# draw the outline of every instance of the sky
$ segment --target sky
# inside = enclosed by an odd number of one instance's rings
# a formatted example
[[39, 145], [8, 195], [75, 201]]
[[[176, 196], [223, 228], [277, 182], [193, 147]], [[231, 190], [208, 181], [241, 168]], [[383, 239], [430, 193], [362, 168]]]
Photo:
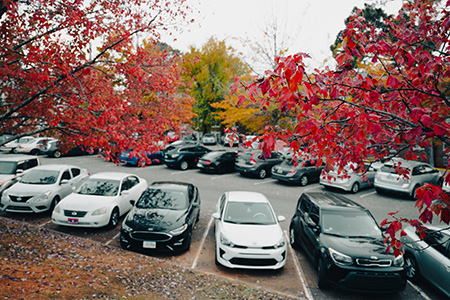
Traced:
[[[285, 32], [290, 54], [300, 52], [311, 54], [310, 67], [322, 67], [325, 59], [331, 59], [330, 45], [334, 42], [337, 35], [344, 27], [344, 20], [348, 17], [355, 6], [363, 8], [365, 3], [373, 3], [377, 0], [188, 0], [191, 5], [198, 10], [199, 14], [195, 13], [191, 16], [196, 22], [182, 28], [183, 32], [172, 32], [172, 37], [163, 36], [163, 40], [174, 48], [184, 52], [189, 51], [189, 47], [193, 46], [199, 49], [207, 42], [210, 37], [215, 37], [218, 41], [225, 40], [226, 44], [233, 47], [236, 51], [245, 54], [248, 49], [243, 41], [250, 41], [261, 35], [264, 27], [273, 16], [277, 16], [280, 28], [286, 28]], [[383, 9], [389, 13], [396, 13], [401, 6], [401, 0], [388, 0]]]

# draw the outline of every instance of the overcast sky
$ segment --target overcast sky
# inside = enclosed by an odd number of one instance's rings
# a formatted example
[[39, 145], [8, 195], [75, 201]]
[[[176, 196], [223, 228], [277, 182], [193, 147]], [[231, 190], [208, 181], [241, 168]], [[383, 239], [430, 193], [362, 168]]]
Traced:
[[[286, 31], [289, 36], [289, 53], [306, 52], [312, 56], [311, 65], [319, 68], [324, 60], [331, 57], [329, 47], [335, 40], [336, 36], [340, 30], [344, 29], [344, 20], [348, 17], [355, 6], [363, 8], [365, 2], [374, 3], [374, 0], [248, 0], [189, 0], [193, 7], [197, 7], [200, 14], [192, 16], [196, 21], [179, 33], [174, 33], [170, 38], [166, 37], [162, 39], [175, 48], [184, 52], [188, 51], [191, 45], [199, 49], [211, 36], [219, 40], [223, 40], [239, 52], [245, 51], [242, 40], [255, 38], [263, 32], [264, 25], [271, 16], [276, 15], [278, 20], [284, 20], [279, 26], [288, 28]], [[384, 9], [388, 13], [396, 13], [401, 5], [401, 0], [389, 0]]]

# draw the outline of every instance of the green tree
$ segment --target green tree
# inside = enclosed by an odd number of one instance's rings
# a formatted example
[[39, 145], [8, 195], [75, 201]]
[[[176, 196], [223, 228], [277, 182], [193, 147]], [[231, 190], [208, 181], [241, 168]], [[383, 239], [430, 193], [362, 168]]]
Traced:
[[216, 110], [211, 104], [222, 101], [233, 83], [236, 76], [242, 76], [248, 74], [248, 70], [244, 64], [235, 54], [235, 50], [231, 47], [227, 47], [224, 41], [218, 41], [211, 37], [201, 50], [191, 46], [190, 53], [184, 54], [185, 61], [184, 65], [186, 72], [184, 75], [187, 80], [191, 81], [192, 85], [191, 95], [196, 101], [193, 107], [193, 111], [197, 116], [193, 118], [193, 125], [194, 129], [204, 132], [210, 131], [211, 127], [219, 123], [214, 114]]

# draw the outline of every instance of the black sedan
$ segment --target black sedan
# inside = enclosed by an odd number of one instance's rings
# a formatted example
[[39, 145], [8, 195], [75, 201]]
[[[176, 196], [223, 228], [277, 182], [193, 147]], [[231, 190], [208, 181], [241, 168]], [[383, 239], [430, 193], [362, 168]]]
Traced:
[[198, 159], [205, 154], [211, 151], [211, 150], [201, 145], [189, 144], [182, 144], [178, 146], [170, 146], [165, 148], [164, 162], [168, 167], [173, 168], [178, 168], [182, 170], [185, 170], [189, 168], [193, 168], [197, 166]]
[[137, 202], [132, 201], [133, 207], [122, 224], [120, 235], [120, 243], [123, 249], [135, 250], [139, 252], [150, 252], [154, 251], [163, 252], [173, 252], [186, 251], [190, 248], [192, 233], [195, 223], [199, 220], [200, 214], [200, 199], [198, 188], [189, 183], [175, 182], [153, 182], [143, 193]]
[[239, 153], [236, 159], [235, 168], [241, 175], [253, 176], [258, 178], [263, 179], [271, 175], [271, 171], [273, 166], [282, 162], [284, 158], [284, 155], [278, 152], [272, 152], [269, 157], [264, 157], [262, 150], [250, 150], [246, 151], [243, 151]]
[[403, 291], [406, 285], [406, 273], [402, 256], [395, 256], [392, 251], [387, 251], [387, 246], [384, 242], [383, 234], [375, 220], [367, 209], [345, 197], [332, 193], [309, 192], [302, 194], [297, 204], [296, 210], [290, 225], [290, 243], [295, 248], [302, 247], [309, 259], [316, 265], [318, 275], [317, 279], [319, 288], [326, 288], [332, 286], [351, 291], [373, 293], [391, 293]]
[[219, 173], [224, 174], [222, 173], [232, 172], [235, 170], [236, 152], [231, 152], [223, 151], [217, 150], [219, 151], [213, 151], [206, 154], [201, 157], [198, 162], [197, 167], [201, 170], [199, 171], [214, 173]]

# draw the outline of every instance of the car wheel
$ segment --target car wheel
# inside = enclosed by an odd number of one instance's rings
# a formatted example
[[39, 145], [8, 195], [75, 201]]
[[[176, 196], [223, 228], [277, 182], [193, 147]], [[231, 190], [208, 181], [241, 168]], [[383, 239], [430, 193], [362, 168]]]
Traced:
[[294, 249], [299, 249], [300, 247], [300, 246], [295, 236], [295, 231], [293, 225], [294, 224], [291, 224], [289, 232], [289, 236], [290, 244]]
[[322, 258], [320, 258], [318, 262], [318, 287], [321, 289], [327, 289], [329, 286], [326, 276], [325, 264]]
[[190, 249], [192, 238], [192, 232], [193, 228], [191, 226], [191, 230], [190, 228], [188, 235], [186, 239], [186, 242], [185, 251], [188, 251]]
[[57, 204], [58, 204], [60, 200], [59, 196], [55, 196], [53, 199], [49, 209], [49, 212], [52, 213]]
[[53, 153], [53, 157], [56, 158], [60, 158], [61, 157], [61, 153], [58, 149], [58, 151], [56, 151]]
[[117, 207], [115, 208], [114, 208], [111, 214], [110, 219], [108, 224], [108, 228], [112, 229], [116, 227], [118, 223], [119, 219], [119, 211]]
[[421, 186], [417, 185], [413, 188], [413, 189], [410, 195], [410, 197], [413, 201], [414, 200], [416, 199], [416, 195], [417, 189]]
[[418, 281], [420, 277], [420, 273], [417, 262], [414, 257], [410, 254], [406, 254], [408, 255], [405, 255], [405, 266], [407, 278], [409, 280], [412, 282], [416, 282]]
[[180, 169], [183, 170], [187, 170], [189, 166], [187, 161], [183, 161], [185, 160], [181, 161], [180, 165]]
[[380, 194], [384, 194], [384, 190], [379, 188], [375, 188], [376, 192]]
[[307, 175], [302, 175], [299, 180], [299, 185], [301, 186], [305, 186], [309, 183], [309, 179], [308, 179]]
[[266, 178], [268, 174], [266, 173], [268, 173], [266, 169], [265, 168], [261, 168], [258, 172], [258, 178], [262, 179]]
[[30, 152], [31, 155], [38, 155], [39, 154], [39, 150], [37, 149], [32, 149]]
[[359, 190], [359, 183], [355, 182], [352, 186], [351, 188], [351, 192], [354, 194], [358, 192]]

